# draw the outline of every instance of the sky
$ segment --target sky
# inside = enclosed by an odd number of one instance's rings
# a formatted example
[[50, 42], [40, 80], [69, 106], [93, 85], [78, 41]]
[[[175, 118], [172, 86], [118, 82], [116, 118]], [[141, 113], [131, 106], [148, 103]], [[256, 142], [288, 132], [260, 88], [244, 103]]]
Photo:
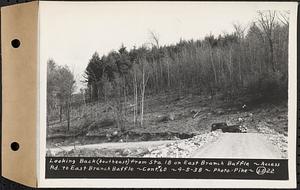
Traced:
[[245, 27], [252, 21], [254, 21], [257, 15], [257, 11], [263, 8], [262, 4], [254, 3], [217, 3], [181, 2], [118, 2], [45, 2], [40, 2], [40, 26], [40, 60], [41, 64], [46, 64], [48, 59], [53, 59], [58, 65], [67, 65], [74, 73], [77, 83], [77, 90], [83, 87], [82, 80], [82, 76], [90, 58], [96, 50], [101, 56], [113, 50], [118, 50], [123, 43], [129, 51], [133, 46], [138, 47], [151, 41], [149, 31], [153, 31], [159, 35], [159, 41], [160, 45], [173, 44], [179, 42], [180, 38], [188, 40], [193, 39], [202, 39], [209, 34], [213, 34], [217, 36], [225, 32], [229, 33], [233, 31], [233, 23], [238, 23]]

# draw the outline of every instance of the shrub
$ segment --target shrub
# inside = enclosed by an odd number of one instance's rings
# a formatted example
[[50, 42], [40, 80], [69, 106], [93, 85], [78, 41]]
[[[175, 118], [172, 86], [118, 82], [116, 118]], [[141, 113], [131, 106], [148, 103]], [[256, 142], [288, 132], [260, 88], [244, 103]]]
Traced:
[[258, 77], [253, 77], [251, 81], [248, 84], [247, 88], [247, 93], [253, 101], [254, 100], [260, 100], [266, 102], [270, 102], [287, 99], [288, 95], [288, 83], [287, 76], [279, 72], [266, 72], [259, 75], [261, 76]]

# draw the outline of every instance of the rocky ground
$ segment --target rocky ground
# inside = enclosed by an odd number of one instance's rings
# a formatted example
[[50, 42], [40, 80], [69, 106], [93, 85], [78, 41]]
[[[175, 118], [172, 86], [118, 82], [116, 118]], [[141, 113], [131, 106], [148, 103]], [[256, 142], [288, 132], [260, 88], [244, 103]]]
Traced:
[[194, 136], [193, 138], [177, 141], [176, 142], [160, 146], [154, 148], [149, 150], [149, 153], [148, 153], [142, 156], [145, 157], [161, 157], [182, 158], [188, 158], [192, 156], [195, 152], [206, 144], [216, 141], [221, 133], [220, 131], [215, 131], [207, 133], [200, 135]]
[[260, 122], [257, 127], [258, 132], [264, 134], [271, 143], [275, 146], [281, 151], [283, 159], [288, 157], [288, 136], [283, 134], [281, 134], [275, 130], [268, 127], [267, 127], [268, 125], [266, 123], [262, 122]]

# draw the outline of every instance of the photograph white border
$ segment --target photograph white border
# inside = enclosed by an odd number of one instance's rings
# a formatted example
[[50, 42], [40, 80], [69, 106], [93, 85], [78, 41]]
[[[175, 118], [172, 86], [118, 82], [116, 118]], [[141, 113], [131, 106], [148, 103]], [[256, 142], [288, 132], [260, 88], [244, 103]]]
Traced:
[[[38, 70], [39, 68], [38, 79], [39, 77], [38, 95], [39, 99], [38, 104], [38, 119], [37, 130], [38, 148], [37, 152], [38, 162], [37, 168], [38, 176], [38, 187], [91, 187], [122, 188], [201, 188], [277, 188], [281, 189], [286, 188], [296, 188], [296, 126], [297, 96], [297, 13], [297, 2], [227, 2], [226, 4], [230, 3], [234, 6], [238, 6], [242, 4], [246, 4], [250, 6], [256, 6], [260, 9], [277, 10], [285, 9], [290, 10], [289, 47], [289, 88], [288, 111], [288, 153], [289, 175], [289, 180], [239, 180], [217, 179], [110, 179], [86, 179], [88, 178], [80, 179], [45, 179], [45, 166], [46, 144], [46, 83], [47, 79], [46, 70], [47, 68], [46, 63], [39, 63]], [[68, 6], [69, 3], [76, 3], [74, 2], [43, 2], [39, 2], [39, 15], [46, 8], [48, 3], [55, 3], [59, 6]], [[175, 3], [179, 6], [183, 3], [212, 3], [216, 6], [222, 6], [223, 2], [168, 2], [171, 3]], [[78, 3], [93, 3], [97, 4], [106, 3], [114, 3], [117, 7], [119, 3], [134, 3], [132, 2], [75, 2]], [[41, 43], [43, 43], [41, 36], [46, 35], [39, 29], [39, 48]], [[167, 3], [165, 2], [133, 2], [136, 3], [143, 3], [146, 7], [148, 3]], [[39, 49], [39, 57], [43, 50]], [[38, 22], [42, 22], [41, 17]]]

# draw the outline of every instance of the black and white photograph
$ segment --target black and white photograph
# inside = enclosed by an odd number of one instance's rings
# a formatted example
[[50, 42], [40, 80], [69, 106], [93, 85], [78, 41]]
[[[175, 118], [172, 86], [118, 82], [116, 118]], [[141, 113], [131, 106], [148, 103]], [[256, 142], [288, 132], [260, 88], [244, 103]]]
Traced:
[[2, 146], [3, 164], [2, 173], [5, 178], [30, 187], [53, 188], [202, 188], [292, 189], [297, 187], [297, 114], [297, 30], [298, 2], [274, 2], [144, 1], [34, 1], [1, 8], [1, 37], [3, 96]]
[[[146, 6], [139, 4], [101, 4], [101, 6], [86, 6], [87, 4], [74, 3], [64, 7], [49, 8], [43, 27], [47, 34], [41, 37], [45, 47], [41, 52], [43, 64], [47, 64], [47, 99], [46, 156], [57, 157], [125, 157], [176, 158], [245, 158], [268, 159], [286, 159], [288, 155], [288, 133], [289, 25], [290, 10], [261, 9], [257, 6], [232, 6], [218, 7], [212, 12], [206, 4], [188, 3], [183, 5], [164, 3], [160, 4], [150, 3]], [[81, 6], [86, 7], [84, 12], [78, 11]]]
[[41, 2], [39, 9], [39, 127], [39, 180], [43, 187], [70, 187], [189, 188], [230, 188], [234, 187], [249, 188], [286, 188], [295, 186], [296, 130], [296, 82], [297, 78], [296, 45], [297, 37], [296, 20], [297, 6], [293, 3], [193, 2], [129, 2]]

